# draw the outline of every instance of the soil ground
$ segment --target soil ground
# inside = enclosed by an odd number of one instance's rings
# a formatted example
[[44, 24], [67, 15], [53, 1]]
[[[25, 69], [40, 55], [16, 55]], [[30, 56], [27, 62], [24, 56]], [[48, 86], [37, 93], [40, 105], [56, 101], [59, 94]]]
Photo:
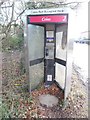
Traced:
[[[28, 87], [27, 78], [25, 74], [20, 77], [19, 78], [14, 80], [9, 78], [7, 85], [3, 84], [3, 92], [2, 90], [3, 98], [3, 102], [5, 106], [7, 106], [8, 115], [7, 116], [13, 118], [32, 118], [30, 117], [39, 118], [88, 118], [88, 90], [87, 86], [84, 85], [81, 79], [80, 79], [78, 74], [73, 64], [72, 79], [71, 90], [66, 102], [64, 105], [63, 98], [63, 91], [58, 88], [56, 84], [54, 84], [48, 88], [45, 88], [43, 83], [38, 86], [38, 88], [32, 91], [31, 94], [28, 91]], [[42, 94], [51, 94], [56, 96], [59, 100], [59, 101], [58, 105], [51, 108], [45, 106], [41, 106], [38, 100], [38, 96]], [[3, 116], [6, 117], [5, 111]], [[8, 65], [7, 69], [9, 67]], [[20, 58], [18, 57], [17, 57], [16, 58]], [[13, 59], [15, 60], [17, 59]], [[9, 64], [10, 66], [10, 63]], [[9, 73], [10, 75], [10, 72]]]
[[35, 100], [37, 101], [38, 98], [37, 99], [37, 95], [43, 94], [41, 92], [41, 91], [46, 94], [47, 93], [55, 95], [57, 98], [58, 96], [59, 102], [59, 104], [58, 105], [53, 107], [54, 108], [48, 108], [44, 106], [43, 108], [38, 102], [37, 103], [38, 109], [40, 114], [39, 117], [48, 118], [87, 118], [88, 116], [88, 98], [87, 89], [86, 87], [78, 77], [78, 76], [75, 70], [73, 68], [72, 80], [71, 91], [69, 96], [64, 106], [63, 100], [62, 97], [63, 99], [63, 94], [62, 94], [63, 92], [58, 88], [57, 87], [55, 84], [53, 85], [48, 89], [45, 89], [45, 87], [43, 91], [41, 87], [41, 89], [37, 91], [37, 90], [32, 92], [32, 96], [33, 95]]
[[[4, 87], [5, 89], [4, 93], [2, 94], [4, 95], [3, 98], [8, 105], [8, 102], [10, 95], [9, 96], [10, 92], [8, 91], [12, 91], [12, 93], [10, 93], [14, 95], [14, 96], [11, 103], [9, 101], [10, 106], [12, 106], [12, 112], [14, 109], [13, 107], [17, 102], [18, 99], [18, 104], [17, 111], [18, 109], [18, 115], [17, 117], [22, 118], [29, 118], [33, 117], [46, 118], [88, 118], [88, 96], [86, 87], [79, 79], [77, 75], [77, 74], [73, 68], [72, 81], [71, 91], [69, 95], [69, 96], [66, 101], [64, 106], [62, 98], [63, 98], [63, 91], [58, 88], [57, 85], [54, 84], [48, 88], [45, 88], [43, 83], [42, 85], [41, 85], [36, 89], [31, 92], [31, 96], [27, 91], [25, 92], [21, 92], [19, 91], [23, 88], [15, 84], [20, 84], [21, 81], [22, 84], [26, 84], [25, 83], [26, 78], [23, 75], [23, 78], [19, 81], [11, 83], [11, 84], [9, 87], [8, 85]], [[42, 94], [52, 94], [58, 97], [59, 101], [58, 105], [53, 107], [48, 107], [40, 105], [39, 101], [38, 100], [38, 96]], [[12, 117], [16, 117], [16, 114], [15, 111], [13, 114], [13, 112]], [[14, 100], [15, 95], [19, 98], [17, 99], [15, 98]], [[33, 100], [30, 100], [31, 98]], [[29, 99], [30, 101], [28, 102]], [[5, 92], [6, 91], [8, 92]]]

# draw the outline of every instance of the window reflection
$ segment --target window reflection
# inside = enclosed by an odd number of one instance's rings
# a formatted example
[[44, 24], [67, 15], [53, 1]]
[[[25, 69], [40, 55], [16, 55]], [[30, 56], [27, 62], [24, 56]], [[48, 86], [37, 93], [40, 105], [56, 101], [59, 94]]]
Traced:
[[63, 59], [61, 60], [66, 60], [66, 54], [67, 40], [67, 26], [57, 26], [56, 31], [56, 58]]
[[64, 49], [66, 48], [67, 40], [67, 32], [65, 31], [64, 30], [61, 42], [61, 46], [63, 50]]

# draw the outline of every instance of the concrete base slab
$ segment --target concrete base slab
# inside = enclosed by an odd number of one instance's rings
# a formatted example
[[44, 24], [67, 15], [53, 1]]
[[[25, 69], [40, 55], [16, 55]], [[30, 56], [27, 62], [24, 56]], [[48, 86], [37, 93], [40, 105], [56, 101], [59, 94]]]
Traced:
[[44, 94], [46, 95], [40, 95], [39, 98], [40, 103], [42, 106], [51, 107], [56, 106], [58, 103], [58, 98], [54, 96], [49, 94]]

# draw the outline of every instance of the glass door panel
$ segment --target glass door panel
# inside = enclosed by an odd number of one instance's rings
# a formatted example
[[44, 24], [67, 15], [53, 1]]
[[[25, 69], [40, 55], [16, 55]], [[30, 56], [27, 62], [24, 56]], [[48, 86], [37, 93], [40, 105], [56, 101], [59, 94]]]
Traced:
[[65, 79], [66, 65], [66, 49], [67, 45], [66, 47], [67, 43], [67, 26], [65, 25], [60, 25], [56, 27], [56, 49], [55, 64], [55, 79], [56, 81], [63, 90], [65, 87]]
[[28, 57], [30, 58], [28, 58], [30, 62], [29, 72], [29, 76], [31, 88], [32, 89], [36, 88], [40, 82], [42, 82], [44, 79], [44, 27], [39, 26], [35, 25], [33, 25], [29, 24], [28, 27], [28, 52], [29, 56]]

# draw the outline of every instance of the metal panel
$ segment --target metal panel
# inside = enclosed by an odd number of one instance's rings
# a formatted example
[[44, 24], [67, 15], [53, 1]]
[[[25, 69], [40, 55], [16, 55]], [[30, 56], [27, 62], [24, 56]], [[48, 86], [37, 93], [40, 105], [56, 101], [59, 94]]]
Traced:
[[73, 53], [73, 41], [74, 41], [72, 33], [74, 33], [74, 29], [75, 29], [73, 25], [73, 24], [75, 21], [74, 13], [71, 11], [71, 13], [69, 13], [68, 27], [68, 33], [67, 46], [67, 55], [66, 68], [66, 77], [65, 86], [64, 99], [65, 99], [65, 101], [68, 96], [70, 92], [71, 86], [71, 81], [72, 71], [72, 67]]
[[29, 63], [28, 50], [28, 37], [27, 30], [28, 32], [27, 26], [28, 28], [27, 21], [26, 17], [27, 19], [27, 17], [25, 15], [25, 20], [23, 21], [24, 23], [24, 47], [25, 61], [25, 66], [26, 72], [28, 83], [29, 84], [30, 83], [29, 78]]
[[54, 54], [55, 40], [55, 32], [54, 34], [55, 30], [55, 25], [53, 24], [54, 25], [50, 24], [46, 24], [46, 33], [45, 37], [46, 35], [45, 44], [45, 84], [46, 86], [51, 85], [54, 81], [55, 74], [54, 76], [55, 72], [54, 74], [55, 69], [54, 62], [55, 64], [54, 58]]
[[47, 85], [51, 85], [53, 83], [54, 77], [54, 59], [46, 59], [45, 62], [45, 84]]
[[66, 35], [67, 31], [67, 25], [58, 25], [56, 28], [56, 54], [55, 67], [56, 67], [55, 70], [55, 79], [56, 81], [63, 90], [65, 87], [65, 82], [66, 68], [66, 49], [67, 45], [66, 47], [67, 43], [67, 33]]
[[28, 50], [29, 66], [29, 75], [30, 85], [31, 89], [33, 89], [37, 87], [39, 83], [43, 81], [44, 79], [44, 65], [43, 61], [44, 55], [44, 27], [39, 26], [35, 25], [30, 25], [32, 24], [28, 25]]
[[73, 41], [69, 39], [68, 38], [68, 43], [67, 52], [67, 56], [66, 69], [67, 67], [66, 72], [66, 76], [65, 87], [64, 98], [66, 101], [66, 97], [67, 98], [71, 88], [71, 81], [72, 69], [72, 65], [73, 55], [72, 57], [73, 53], [72, 55], [73, 49]]

